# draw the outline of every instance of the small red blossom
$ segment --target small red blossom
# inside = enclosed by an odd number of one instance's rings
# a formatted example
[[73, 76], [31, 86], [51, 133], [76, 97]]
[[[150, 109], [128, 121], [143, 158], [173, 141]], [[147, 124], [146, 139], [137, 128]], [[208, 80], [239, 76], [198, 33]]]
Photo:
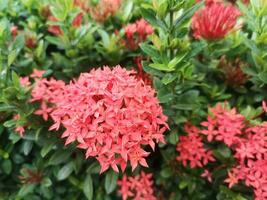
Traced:
[[238, 183], [239, 180], [238, 179], [235, 175], [236, 174], [234, 174], [230, 172], [228, 172], [228, 176], [227, 180], [226, 178], [224, 182], [229, 184], [229, 188], [230, 188], [234, 185]]
[[156, 198], [153, 193], [154, 193], [153, 187], [152, 174], [147, 174], [143, 172], [141, 172], [141, 174], [134, 177], [127, 177], [125, 174], [122, 179], [118, 181], [119, 188], [120, 186], [119, 193], [121, 194], [122, 198], [122, 200], [131, 200], [129, 199], [136, 200], [156, 200]]
[[121, 4], [121, 0], [100, 0], [96, 6], [93, 6], [89, 7], [89, 11], [93, 19], [98, 22], [103, 22], [108, 18], [111, 16], [115, 15], [119, 8], [120, 8]]
[[202, 177], [206, 178], [209, 182], [212, 182], [212, 176], [211, 172], [205, 169], [203, 173], [201, 174], [201, 178]]
[[237, 20], [237, 19], [240, 15], [240, 11], [233, 5], [227, 5], [223, 3], [211, 3], [210, 5], [206, 5], [205, 7], [198, 10], [194, 15], [192, 19], [192, 24], [193, 34], [196, 39], [205, 38], [203, 39], [212, 40], [216, 40], [224, 38], [229, 32], [233, 30], [236, 24]]
[[238, 86], [242, 85], [246, 83], [248, 79], [248, 77], [242, 70], [243, 67], [246, 66], [245, 63], [244, 63], [238, 58], [233, 61], [228, 61], [225, 56], [222, 56], [219, 63], [218, 68], [223, 72], [224, 76], [225, 77], [223, 77], [227, 85], [228, 84], [230, 86]]
[[154, 32], [153, 27], [149, 24], [143, 19], [139, 19], [141, 20], [137, 20], [135, 23], [129, 24], [128, 25], [124, 27], [125, 35], [126, 39], [125, 44], [128, 48], [132, 49], [136, 49], [140, 43], [146, 40], [146, 38]]
[[83, 13], [81, 12], [80, 14], [79, 12], [73, 20], [72, 23], [72, 27], [76, 28], [81, 26], [82, 21], [83, 17]]
[[[60, 27], [59, 25], [48, 25], [48, 32], [49, 32], [57, 36], [59, 36], [63, 34], [63, 32]], [[50, 21], [55, 22], [59, 21], [53, 16], [49, 16], [48, 19]]]
[[[15, 130], [16, 134], [17, 133], [22, 137], [23, 137], [25, 130], [25, 128], [24, 127], [20, 125], [16, 125]], [[19, 121], [21, 118], [20, 114], [16, 114], [15, 116], [14, 114], [13, 120], [15, 120]]]
[[18, 27], [16, 26], [12, 26], [11, 29], [11, 33], [14, 39], [17, 35], [18, 29]]
[[49, 116], [49, 114], [52, 110], [52, 108], [49, 108], [45, 102], [42, 102], [41, 107], [40, 109], [35, 111], [34, 114], [39, 115], [41, 115], [45, 121], [47, 121]]
[[207, 121], [201, 123], [202, 126], [207, 128], [201, 131], [201, 133], [207, 136], [207, 138], [209, 142], [215, 140], [219, 141], [223, 141], [228, 147], [237, 143], [239, 139], [239, 136], [242, 135], [242, 130], [245, 126], [244, 120], [246, 119], [240, 114], [238, 114], [236, 108], [230, 109], [227, 108], [227, 104], [219, 104], [215, 107], [210, 109], [211, 116], [208, 116]]
[[20, 77], [20, 83], [22, 87], [27, 87], [31, 85], [30, 80], [29, 82], [29, 77], [25, 76], [27, 77]]
[[188, 135], [184, 136], [180, 136], [180, 140], [177, 144], [177, 148], [176, 149], [179, 153], [179, 155], [176, 159], [181, 162], [186, 167], [189, 161], [190, 167], [191, 168], [193, 168], [202, 167], [206, 165], [211, 161], [215, 161], [214, 157], [213, 156], [212, 151], [208, 151], [208, 150], [204, 148], [204, 144], [201, 138], [200, 130], [196, 127], [189, 124], [185, 124], [184, 128]]
[[51, 16], [51, 13], [49, 5], [44, 5], [46, 6], [42, 6], [41, 9], [40, 14], [45, 18], [49, 18], [47, 17]]
[[25, 46], [31, 49], [35, 48], [37, 44], [37, 39], [36, 34], [35, 34], [31, 32], [26, 32], [24, 33], [25, 41]]
[[44, 70], [33, 69], [33, 71], [31, 75], [30, 76], [30, 77], [35, 79], [38, 78], [42, 78], [42, 77], [45, 72]]

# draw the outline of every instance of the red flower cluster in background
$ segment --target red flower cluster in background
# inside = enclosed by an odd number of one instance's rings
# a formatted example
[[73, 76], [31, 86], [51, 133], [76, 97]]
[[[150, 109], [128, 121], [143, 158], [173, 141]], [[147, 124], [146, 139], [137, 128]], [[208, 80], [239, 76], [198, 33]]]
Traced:
[[[230, 148], [234, 152], [234, 156], [236, 160], [236, 165], [228, 172], [228, 177], [225, 182], [229, 183], [229, 188], [241, 181], [244, 181], [246, 185], [253, 188], [256, 200], [263, 200], [267, 198], [267, 123], [265, 122], [258, 125], [250, 125], [243, 115], [237, 113], [235, 108], [232, 109], [228, 108], [228, 103], [219, 104], [213, 108], [210, 108], [210, 113], [206, 121], [202, 122], [203, 129], [201, 131], [195, 127], [191, 127], [185, 126], [185, 130], [188, 134], [188, 136], [180, 136], [181, 140], [177, 145], [180, 155], [178, 160], [183, 162], [185, 166], [187, 160], [196, 160], [194, 165], [191, 164], [190, 167], [193, 168], [196, 166], [203, 167], [203, 165], [200, 161], [202, 154], [197, 152], [197, 147], [202, 147], [203, 145], [200, 138], [193, 136], [200, 133], [207, 136], [207, 142], [217, 141], [222, 142]], [[207, 170], [201, 175], [204, 177], [212, 177]], [[199, 152], [204, 152], [204, 150], [200, 150]], [[195, 158], [198, 158], [198, 163]]]
[[66, 138], [66, 144], [76, 141], [79, 143], [78, 147], [86, 150], [86, 157], [96, 157], [101, 166], [101, 173], [112, 167], [117, 173], [119, 164], [123, 172], [129, 160], [133, 170], [137, 167], [138, 163], [147, 168], [147, 164], [145, 158], [150, 154], [142, 149], [143, 145], [150, 145], [153, 150], [155, 147], [155, 143], [164, 142], [164, 138], [163, 134], [168, 127], [166, 123], [167, 118], [163, 115], [161, 106], [155, 96], [155, 92], [151, 87], [136, 79], [134, 75], [134, 71], [128, 71], [118, 66], [113, 69], [106, 67], [86, 73], [81, 74], [79, 78], [66, 85], [61, 81], [42, 79], [37, 81], [35, 87], [32, 92], [32, 101], [41, 101], [41, 108], [34, 113], [43, 116], [44, 120], [48, 119], [49, 114], [55, 123], [50, 130], [59, 128], [61, 124], [65, 127], [65, 131], [61, 137]]
[[233, 5], [229, 4], [229, 5], [223, 3], [219, 3], [212, 1], [208, 1], [210, 2], [206, 3], [205, 7], [198, 10], [194, 15], [192, 19], [192, 23], [193, 35], [196, 39], [200, 39], [201, 38], [209, 40], [215, 40], [224, 38], [228, 33], [234, 29], [236, 25], [237, 19], [241, 14], [239, 10]]
[[219, 104], [215, 107], [210, 109], [210, 113], [212, 114], [208, 116], [207, 121], [201, 123], [202, 126], [206, 128], [200, 132], [208, 137], [207, 138], [208, 142], [215, 141], [220, 141], [224, 142], [227, 146], [231, 147], [234, 144], [239, 141], [240, 136], [242, 136], [243, 132], [244, 127], [245, 129], [245, 117], [240, 114], [238, 114], [235, 108], [234, 108], [230, 110], [227, 109], [227, 104]]
[[90, 6], [89, 8], [89, 12], [94, 20], [98, 22], [102, 22], [106, 20], [109, 17], [115, 15], [116, 11], [117, 12], [121, 5], [121, 0], [100, 0], [96, 6]]
[[[59, 25], [49, 25], [48, 28], [48, 32], [52, 33], [57, 36], [62, 35], [63, 33]], [[54, 16], [50, 16], [49, 15], [48, 20], [52, 22], [56, 22], [58, 21], [57, 18], [54, 17]]]
[[239, 86], [245, 84], [248, 79], [248, 77], [242, 70], [242, 69], [246, 64], [241, 61], [240, 58], [237, 58], [233, 61], [228, 61], [225, 56], [222, 56], [219, 63], [218, 68], [222, 71], [224, 75], [224, 79], [226, 83], [227, 84], [231, 86]]
[[185, 124], [184, 128], [188, 135], [184, 136], [180, 136], [180, 140], [177, 144], [177, 148], [175, 149], [179, 152], [179, 156], [175, 159], [182, 162], [184, 166], [187, 166], [188, 162], [190, 163], [190, 168], [202, 167], [206, 165], [211, 161], [215, 161], [214, 157], [213, 159], [212, 151], [208, 151], [208, 150], [204, 148], [204, 144], [201, 137], [200, 130], [196, 127], [189, 124]]
[[[204, 4], [209, 5], [213, 3], [224, 3], [225, 1], [228, 2], [226, 1], [233, 3], [237, 2], [235, 1], [237, 0], [196, 0], [196, 2], [206, 1], [204, 2], [206, 3]], [[250, 2], [250, 0], [243, 0], [241, 1], [245, 4], [249, 4]]]
[[129, 24], [128, 25], [124, 27], [125, 35], [126, 39], [125, 44], [128, 48], [133, 49], [139, 48], [138, 47], [139, 43], [140, 43], [146, 40], [146, 38], [154, 32], [153, 27], [149, 24], [143, 19], [139, 19], [141, 20], [137, 20], [135, 23]]
[[127, 177], [125, 174], [122, 179], [118, 181], [118, 185], [120, 186], [119, 192], [122, 196], [122, 200], [130, 200], [128, 199], [137, 200], [156, 200], [156, 197], [152, 194], [154, 193], [153, 188], [152, 174], [147, 174], [143, 172], [141, 172], [141, 174], [134, 177]]

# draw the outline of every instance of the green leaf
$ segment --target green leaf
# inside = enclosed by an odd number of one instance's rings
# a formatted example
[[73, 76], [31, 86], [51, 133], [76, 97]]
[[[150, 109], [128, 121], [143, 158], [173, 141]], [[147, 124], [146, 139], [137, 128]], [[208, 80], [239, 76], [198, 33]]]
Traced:
[[65, 162], [69, 159], [72, 152], [71, 152], [68, 150], [59, 150], [53, 154], [49, 160], [49, 165], [57, 165]]
[[17, 50], [13, 50], [9, 53], [8, 58], [8, 66], [12, 66], [10, 65], [14, 62], [17, 55]]
[[4, 172], [4, 173], [9, 174], [11, 173], [12, 169], [12, 163], [8, 158], [6, 161], [5, 159], [2, 163], [2, 168]]
[[36, 55], [39, 59], [40, 58], [44, 50], [44, 40], [40, 40], [38, 46], [36, 50]]
[[42, 149], [40, 153], [43, 158], [50, 152], [55, 145], [55, 144], [53, 141], [52, 143], [46, 144]]
[[6, 121], [3, 125], [8, 128], [13, 127], [16, 123], [16, 121], [14, 120], [10, 120]]
[[159, 58], [161, 57], [158, 51], [159, 50], [156, 50], [154, 46], [143, 43], [140, 45], [140, 47], [144, 53], [153, 58], [154, 57]]
[[178, 133], [177, 135], [177, 130], [174, 131], [173, 130], [169, 136], [169, 142], [174, 145], [176, 145], [179, 140]]
[[92, 179], [90, 174], [88, 174], [85, 179], [85, 180], [83, 184], [83, 191], [87, 199], [88, 200], [92, 200], [93, 198], [93, 184]]
[[188, 186], [188, 182], [183, 180], [179, 183], [179, 189], [183, 189], [187, 187]]
[[73, 171], [73, 163], [71, 162], [67, 164], [62, 167], [59, 171], [57, 175], [57, 179], [59, 180], [63, 180], [69, 177], [69, 176]]
[[112, 170], [111, 170], [106, 174], [105, 181], [105, 189], [107, 193], [108, 194], [112, 193], [115, 189], [117, 184], [118, 177], [118, 173], [117, 173]]
[[52, 184], [52, 182], [50, 178], [46, 177], [42, 180], [41, 185], [45, 187], [50, 187]]
[[163, 78], [162, 81], [163, 84], [167, 85], [172, 82], [178, 77], [171, 73], [166, 73]]
[[10, 112], [16, 109], [16, 107], [11, 105], [1, 104], [0, 105], [0, 112]]
[[187, 10], [182, 14], [182, 16], [177, 19], [176, 20], [174, 24], [176, 30], [177, 29], [178, 29], [182, 23], [184, 23], [186, 20], [191, 19], [191, 18], [196, 11], [205, 3], [202, 2], [197, 4], [196, 4]]
[[127, 2], [123, 10], [122, 20], [125, 22], [127, 22], [132, 12], [133, 8], [133, 1], [127, 1]]
[[170, 69], [166, 66], [168, 65], [157, 63], [153, 63], [149, 65], [150, 67], [158, 70], [163, 71], [170, 72], [174, 70], [175, 69]]
[[177, 56], [174, 58], [169, 62], [167, 67], [169, 68], [167, 69], [174, 70], [175, 70], [176, 66], [180, 63], [181, 63], [188, 53], [185, 53], [185, 54], [181, 56]]
[[47, 36], [44, 38], [50, 43], [55, 45], [59, 48], [64, 49], [66, 45], [64, 43], [59, 37]]
[[25, 184], [27, 185], [23, 185], [19, 191], [18, 195], [19, 197], [23, 197], [33, 192], [36, 186], [35, 184]]
[[168, 29], [166, 24], [165, 22], [161, 20], [156, 18], [156, 14], [153, 10], [149, 9], [147, 9], [141, 8], [140, 10], [142, 15], [152, 26], [160, 28], [166, 33]]
[[258, 78], [266, 84], [267, 84], [267, 72], [262, 72], [258, 74]]
[[166, 179], [171, 177], [172, 175], [172, 171], [169, 167], [165, 167], [162, 171], [161, 169], [160, 175], [164, 178]]
[[16, 38], [13, 44], [12, 49], [15, 50], [16, 50], [17, 54], [24, 46], [24, 35], [23, 34], [19, 34]]
[[24, 141], [22, 147], [24, 155], [27, 155], [25, 156], [29, 155], [29, 154], [31, 151], [33, 146], [33, 142], [31, 141]]
[[15, 87], [18, 88], [20, 87], [20, 82], [19, 77], [13, 70], [12, 72], [12, 81]]
[[97, 30], [100, 35], [102, 39], [103, 45], [105, 48], [108, 48], [110, 44], [110, 38], [107, 32], [103, 30], [99, 29], [100, 30]]
[[172, 101], [174, 97], [175, 96], [164, 88], [163, 88], [159, 90], [158, 93], [158, 98], [161, 103], [166, 103]]
[[52, 75], [53, 74], [53, 70], [52, 69], [48, 69], [42, 76], [44, 78], [46, 78]]

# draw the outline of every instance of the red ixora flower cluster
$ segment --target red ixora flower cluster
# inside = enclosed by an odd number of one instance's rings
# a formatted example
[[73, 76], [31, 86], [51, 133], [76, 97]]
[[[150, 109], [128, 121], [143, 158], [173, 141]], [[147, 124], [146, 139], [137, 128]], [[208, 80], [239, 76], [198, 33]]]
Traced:
[[[234, 156], [236, 159], [236, 164], [228, 173], [228, 177], [225, 182], [229, 183], [229, 188], [241, 181], [244, 181], [246, 185], [253, 188], [256, 200], [263, 200], [267, 199], [267, 122], [264, 122], [258, 125], [250, 125], [243, 115], [239, 114], [235, 108], [230, 109], [227, 103], [222, 104], [218, 104], [214, 108], [210, 108], [210, 113], [206, 121], [202, 122], [203, 129], [199, 131], [203, 135], [207, 136], [207, 142], [217, 141], [218, 142], [222, 142], [230, 148], [234, 152]], [[196, 144], [187, 145], [187, 153], [193, 156], [195, 155], [195, 148]], [[187, 127], [186, 132], [190, 132], [188, 137], [180, 141], [188, 140], [186, 141], [192, 140], [192, 127], [189, 131]], [[210, 176], [207, 171], [203, 176]], [[196, 133], [198, 129], [194, 128], [194, 132]]]
[[206, 165], [211, 161], [215, 161], [214, 157], [213, 159], [212, 151], [210, 151], [204, 148], [204, 144], [201, 137], [200, 130], [196, 127], [189, 124], [185, 124], [184, 129], [188, 134], [189, 135], [184, 136], [180, 136], [180, 140], [177, 144], [177, 148], [175, 149], [179, 152], [179, 156], [175, 159], [182, 162], [184, 166], [187, 166], [188, 162], [190, 163], [190, 168], [202, 167]]
[[115, 15], [119, 8], [120, 8], [121, 4], [121, 0], [100, 0], [96, 6], [90, 6], [89, 8], [89, 12], [94, 20], [98, 22], [102, 22], [104, 21], [111, 16]]
[[194, 15], [192, 19], [192, 24], [193, 36], [197, 39], [203, 38], [209, 40], [216, 40], [224, 38], [229, 32], [233, 30], [236, 25], [237, 19], [241, 14], [239, 10], [233, 5], [231, 4], [227, 4], [229, 5], [219, 2], [208, 1], [210, 3], [206, 3], [205, 7], [198, 10]]
[[231, 61], [227, 60], [225, 56], [222, 56], [218, 65], [218, 67], [222, 72], [224, 75], [224, 77], [223, 77], [227, 85], [228, 84], [230, 86], [239, 86], [245, 84], [248, 79], [248, 77], [242, 70], [243, 67], [247, 65], [243, 62], [242, 62], [240, 58], [236, 58], [235, 60]]
[[153, 150], [155, 147], [155, 143], [164, 142], [164, 138], [163, 134], [168, 127], [166, 123], [167, 117], [163, 115], [161, 107], [155, 95], [155, 91], [149, 86], [145, 85], [143, 81], [135, 79], [134, 71], [128, 71], [118, 66], [112, 69], [105, 67], [102, 69], [93, 70], [89, 73], [84, 73], [76, 80], [74, 80], [67, 85], [60, 81], [43, 79], [38, 81], [32, 93], [32, 101], [41, 101], [41, 108], [35, 113], [42, 116], [46, 120], [49, 114], [55, 123], [50, 129], [59, 129], [61, 123], [66, 129], [61, 138], [66, 138], [66, 145], [77, 140], [79, 148], [86, 149], [86, 157], [96, 157], [101, 166], [101, 173], [112, 167], [115, 171], [119, 171], [117, 165], [124, 171], [129, 160], [133, 170], [137, 167], [138, 163], [147, 167], [145, 158], [150, 154], [141, 147], [145, 145], [150, 145]]
[[[236, 3], [237, 0], [204, 0], [206, 5], [208, 5], [214, 3], [222, 3], [226, 1], [233, 3]], [[245, 4], [249, 4], [250, 2], [250, 0], [243, 0], [241, 1]], [[200, 2], [203, 0], [196, 0], [196, 2]]]
[[152, 174], [147, 174], [143, 172], [141, 172], [141, 174], [134, 177], [127, 177], [125, 174], [122, 179], [117, 182], [120, 187], [119, 193], [122, 195], [122, 200], [130, 200], [128, 199], [137, 200], [156, 200], [156, 197], [152, 194], [154, 193], [153, 188]]
[[136, 49], [140, 43], [146, 40], [146, 38], [154, 32], [153, 27], [147, 22], [143, 19], [139, 19], [141, 20], [137, 20], [135, 23], [129, 24], [128, 25], [124, 27], [125, 35], [126, 39], [125, 44], [128, 48], [132, 49]]

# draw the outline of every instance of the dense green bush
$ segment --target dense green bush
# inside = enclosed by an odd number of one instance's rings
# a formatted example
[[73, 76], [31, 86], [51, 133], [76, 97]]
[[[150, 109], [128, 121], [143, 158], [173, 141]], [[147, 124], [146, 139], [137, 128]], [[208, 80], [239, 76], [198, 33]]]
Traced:
[[[204, 2], [193, 0], [0, 0], [0, 199], [24, 199], [28, 200], [43, 199], [80, 199], [109, 200], [114, 199], [157, 200], [196, 200], [200, 199], [237, 200], [267, 200], [267, 127], [266, 123], [267, 55], [267, 0], [238, 1], [208, 0]], [[99, 132], [104, 134], [100, 139]]]

